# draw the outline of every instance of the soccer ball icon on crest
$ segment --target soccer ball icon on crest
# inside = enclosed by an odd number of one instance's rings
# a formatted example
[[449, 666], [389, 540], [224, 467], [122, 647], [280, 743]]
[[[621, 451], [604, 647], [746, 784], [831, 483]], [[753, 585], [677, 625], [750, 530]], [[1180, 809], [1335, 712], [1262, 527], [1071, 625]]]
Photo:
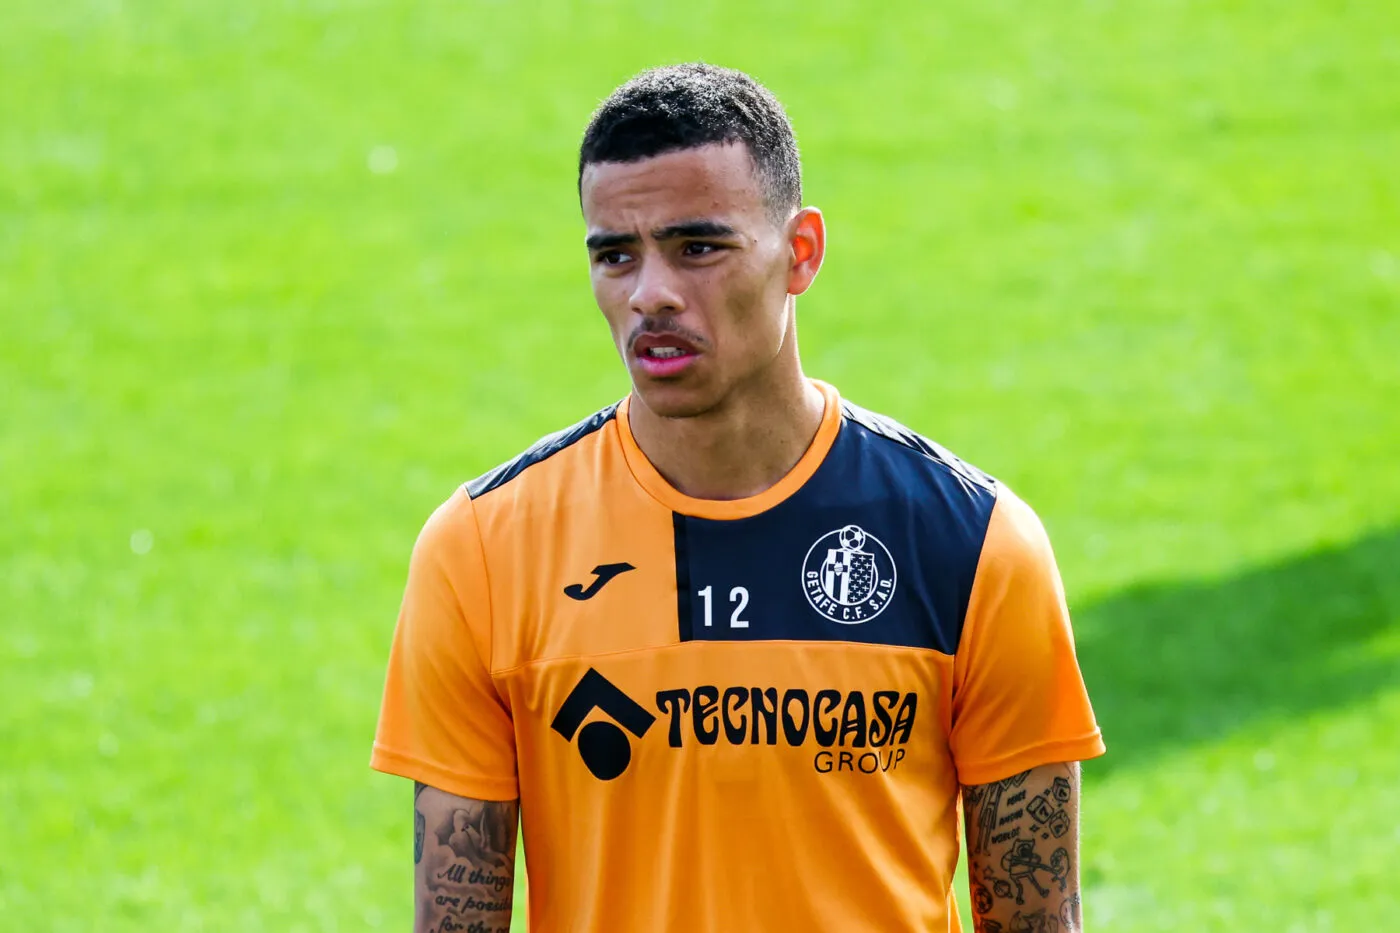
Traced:
[[838, 539], [843, 549], [850, 552], [861, 552], [867, 538], [865, 532], [859, 527], [855, 525], [847, 525], [838, 532]]

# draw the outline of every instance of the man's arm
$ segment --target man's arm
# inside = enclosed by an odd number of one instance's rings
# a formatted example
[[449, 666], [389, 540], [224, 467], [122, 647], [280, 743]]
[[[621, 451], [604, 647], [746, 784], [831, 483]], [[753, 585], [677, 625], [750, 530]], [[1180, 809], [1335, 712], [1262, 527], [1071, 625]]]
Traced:
[[416, 782], [414, 807], [415, 933], [508, 933], [511, 925], [516, 839], [519, 811], [518, 801], [490, 801], [462, 798]]
[[1080, 774], [1077, 762], [1036, 767], [1001, 781], [962, 788], [975, 933], [1068, 933], [1081, 930], [1078, 829]]

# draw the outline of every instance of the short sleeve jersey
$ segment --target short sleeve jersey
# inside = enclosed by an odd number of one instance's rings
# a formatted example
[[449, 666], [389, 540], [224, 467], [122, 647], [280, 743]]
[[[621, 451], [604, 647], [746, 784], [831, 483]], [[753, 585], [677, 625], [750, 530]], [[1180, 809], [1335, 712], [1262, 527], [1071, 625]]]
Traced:
[[469, 798], [521, 800], [531, 930], [541, 933], [772, 930], [960, 930], [951, 885], [959, 850], [958, 786], [994, 782], [1040, 764], [1094, 758], [1105, 751], [1078, 669], [1062, 587], [1046, 535], [1033, 512], [1005, 486], [888, 419], [843, 402], [832, 387], [818, 383], [826, 399], [825, 417], [809, 450], [784, 479], [757, 497], [732, 501], [690, 499], [669, 485], [642, 454], [629, 432], [627, 399], [548, 439], [459, 490], [431, 516], [416, 545], [392, 647], [372, 766]]

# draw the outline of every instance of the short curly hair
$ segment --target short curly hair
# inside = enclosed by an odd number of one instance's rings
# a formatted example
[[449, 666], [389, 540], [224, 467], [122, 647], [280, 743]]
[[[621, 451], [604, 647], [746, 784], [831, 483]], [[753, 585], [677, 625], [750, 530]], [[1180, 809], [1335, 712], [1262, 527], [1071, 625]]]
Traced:
[[595, 111], [584, 134], [579, 156], [579, 187], [588, 164], [636, 161], [673, 151], [726, 143], [742, 143], [750, 153], [770, 211], [780, 217], [801, 207], [801, 167], [796, 139], [784, 108], [770, 91], [745, 73], [699, 62], [661, 67], [642, 72], [616, 89]]

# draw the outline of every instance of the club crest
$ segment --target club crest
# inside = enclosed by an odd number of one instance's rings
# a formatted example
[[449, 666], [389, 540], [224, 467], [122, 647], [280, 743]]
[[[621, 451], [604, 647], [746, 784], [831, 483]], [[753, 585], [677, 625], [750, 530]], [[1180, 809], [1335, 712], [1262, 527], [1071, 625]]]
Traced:
[[888, 604], [896, 585], [896, 569], [889, 551], [880, 540], [856, 525], [847, 525], [820, 537], [810, 548], [804, 561], [802, 585], [807, 598], [814, 609], [832, 621], [844, 624], [858, 624], [874, 619]]

